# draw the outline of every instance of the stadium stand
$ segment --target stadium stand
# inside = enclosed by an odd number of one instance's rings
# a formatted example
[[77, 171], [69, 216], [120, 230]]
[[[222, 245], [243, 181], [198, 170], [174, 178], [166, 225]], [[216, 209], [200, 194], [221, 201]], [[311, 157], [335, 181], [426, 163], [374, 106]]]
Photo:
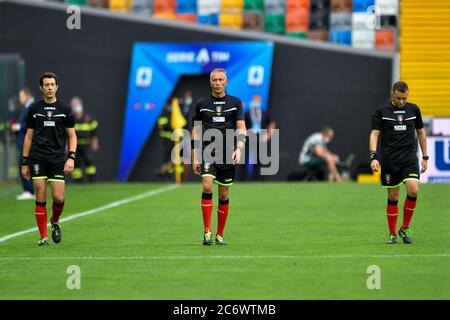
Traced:
[[[450, 89], [450, 57], [448, 53], [450, 46], [450, 40], [448, 36], [450, 29], [450, 2], [437, 0], [422, 1], [418, 0], [401, 1], [402, 33], [400, 39], [400, 53], [401, 57], [400, 66], [401, 77], [415, 90], [411, 91], [410, 100], [420, 104], [423, 114], [438, 117], [450, 117], [450, 97], [448, 93]], [[392, 40], [385, 36], [385, 40], [379, 42], [386, 43]]]
[[[127, 12], [164, 19], [178, 20], [187, 22], [217, 26], [225, 28], [250, 30], [273, 33], [290, 37], [332, 42], [361, 49], [380, 50], [394, 52], [398, 51], [398, 33], [399, 0], [62, 0], [67, 3], [105, 8], [119, 12]], [[432, 0], [429, 5], [443, 2], [438, 0]], [[415, 3], [415, 0], [407, 3]]]

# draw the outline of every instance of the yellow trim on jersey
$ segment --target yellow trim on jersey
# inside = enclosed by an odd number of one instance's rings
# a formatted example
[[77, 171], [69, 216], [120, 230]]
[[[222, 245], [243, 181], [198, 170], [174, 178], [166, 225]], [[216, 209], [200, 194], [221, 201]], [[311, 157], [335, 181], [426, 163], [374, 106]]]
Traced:
[[65, 181], [64, 180], [56, 179], [49, 179], [46, 181], [51, 182], [60, 182], [65, 183]]
[[32, 177], [32, 180], [45, 179], [49, 178], [46, 176], [35, 176], [37, 177]]
[[215, 178], [217, 177], [211, 174], [202, 174], [202, 177], [201, 175], [202, 179], [204, 177], [208, 177], [209, 176]]

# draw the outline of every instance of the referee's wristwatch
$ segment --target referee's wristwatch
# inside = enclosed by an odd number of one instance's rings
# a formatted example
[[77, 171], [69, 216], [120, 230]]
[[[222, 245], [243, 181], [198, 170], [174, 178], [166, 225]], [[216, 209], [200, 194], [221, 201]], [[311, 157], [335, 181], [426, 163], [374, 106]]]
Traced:
[[425, 160], [429, 160], [429, 156], [423, 156], [422, 159]]

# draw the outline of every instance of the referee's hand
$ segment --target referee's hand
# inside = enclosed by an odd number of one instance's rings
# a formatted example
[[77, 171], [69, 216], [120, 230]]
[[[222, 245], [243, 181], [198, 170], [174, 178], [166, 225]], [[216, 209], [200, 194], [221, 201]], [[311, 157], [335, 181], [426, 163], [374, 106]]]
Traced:
[[374, 172], [378, 172], [380, 168], [380, 165], [378, 160], [375, 159], [371, 161], [370, 166], [371, 170]]
[[192, 166], [193, 170], [196, 175], [200, 175], [201, 173], [201, 169], [200, 164], [196, 163], [192, 164]]
[[241, 151], [238, 147], [233, 153], [232, 155], [233, 165], [234, 165], [238, 164], [241, 158]]
[[68, 158], [66, 162], [64, 168], [64, 172], [65, 174], [69, 174], [73, 171], [74, 167], [74, 160], [72, 158]]
[[28, 181], [30, 180], [30, 171], [28, 165], [22, 165], [21, 168], [21, 172], [23, 177]]

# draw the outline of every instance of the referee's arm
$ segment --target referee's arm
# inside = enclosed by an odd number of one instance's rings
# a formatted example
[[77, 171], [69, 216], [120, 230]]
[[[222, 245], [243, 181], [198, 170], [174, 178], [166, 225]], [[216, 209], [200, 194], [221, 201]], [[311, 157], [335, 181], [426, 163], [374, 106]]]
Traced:
[[[33, 137], [34, 133], [34, 129], [30, 128], [28, 128], [24, 139], [24, 144], [22, 152], [22, 159], [28, 159], [31, 147]], [[27, 163], [23, 162], [25, 160], [22, 160], [21, 172], [23, 177], [27, 180], [30, 180], [30, 174], [29, 167]]]
[[[238, 138], [237, 147], [232, 156], [234, 166], [235, 165], [240, 162], [241, 156], [241, 151], [245, 146], [245, 137], [247, 136], [247, 132], [245, 122], [245, 120], [237, 120], [236, 122], [237, 130], [237, 134]], [[240, 135], [244, 137], [244, 140], [239, 139]]]
[[[380, 130], [373, 129], [371, 132], [370, 136], [369, 147], [370, 152], [374, 151], [376, 153], [377, 148], [377, 144], [380, 131]], [[380, 165], [378, 160], [377, 159], [373, 159], [370, 163], [370, 167], [372, 171], [377, 171], [380, 169]]]
[[[71, 153], [76, 153], [77, 143], [77, 139], [76, 132], [74, 127], [70, 128], [67, 128], [68, 141], [69, 151]], [[69, 174], [73, 171], [74, 167], [74, 159], [69, 157], [66, 162], [65, 164], [64, 171], [65, 173]]]
[[[426, 133], [424, 128], [422, 128], [417, 130], [417, 135], [419, 143], [422, 153], [423, 156], [428, 156], [427, 150]], [[422, 158], [421, 165], [421, 173], [424, 173], [427, 169], [427, 160], [426, 160]]]

